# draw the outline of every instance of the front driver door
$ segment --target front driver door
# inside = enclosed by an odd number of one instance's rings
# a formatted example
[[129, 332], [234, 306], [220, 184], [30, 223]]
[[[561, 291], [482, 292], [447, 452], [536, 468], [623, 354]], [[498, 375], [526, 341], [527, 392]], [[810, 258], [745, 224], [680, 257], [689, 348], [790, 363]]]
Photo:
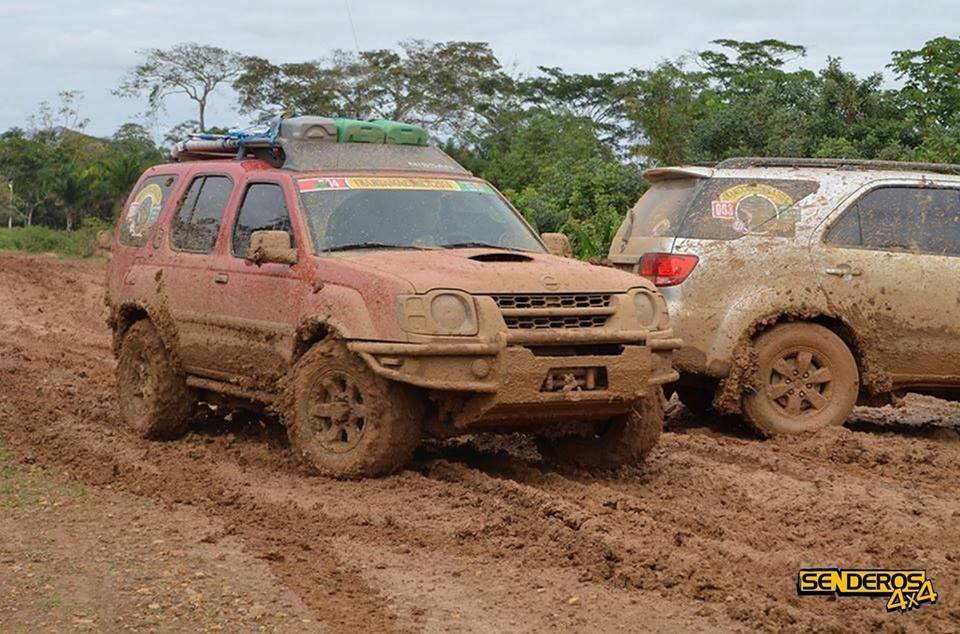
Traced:
[[[301, 305], [309, 288], [309, 283], [300, 279], [306, 252], [302, 247], [303, 239], [292, 225], [288, 195], [283, 181], [266, 178], [245, 184], [236, 212], [230, 217], [229, 244], [225, 258], [218, 261], [217, 273], [226, 292], [221, 305], [217, 309], [225, 336], [219, 344], [221, 357], [235, 377], [249, 388], [257, 390], [271, 390], [277, 379], [285, 373], [292, 356]], [[252, 233], [260, 230], [281, 230], [290, 233], [292, 243], [300, 252], [300, 262], [294, 265], [267, 263], [258, 266], [247, 262], [244, 258]]]
[[893, 387], [937, 387], [955, 385], [960, 364], [960, 189], [933, 186], [929, 181], [872, 184], [852, 205], [833, 215], [813, 250], [814, 263], [818, 266], [820, 285], [832, 310], [851, 324], [868, 358], [868, 370], [881, 371], [877, 376], [890, 378]]

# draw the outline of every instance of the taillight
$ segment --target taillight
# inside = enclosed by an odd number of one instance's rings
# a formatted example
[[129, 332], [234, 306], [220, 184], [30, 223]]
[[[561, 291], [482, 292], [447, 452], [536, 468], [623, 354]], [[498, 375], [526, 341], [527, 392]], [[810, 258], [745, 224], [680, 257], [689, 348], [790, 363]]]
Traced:
[[640, 275], [649, 279], [658, 287], [667, 287], [681, 284], [695, 268], [699, 260], [697, 255], [659, 253], [646, 253], [641, 257], [638, 271]]

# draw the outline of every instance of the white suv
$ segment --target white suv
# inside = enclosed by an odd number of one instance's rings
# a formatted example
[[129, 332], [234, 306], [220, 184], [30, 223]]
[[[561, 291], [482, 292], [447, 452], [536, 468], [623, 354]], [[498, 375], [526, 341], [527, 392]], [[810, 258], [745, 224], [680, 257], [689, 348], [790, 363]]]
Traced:
[[612, 244], [609, 257], [614, 265], [651, 278], [667, 299], [673, 327], [685, 344], [674, 360], [682, 375], [675, 388], [682, 401], [693, 410], [715, 409], [728, 413], [739, 412], [763, 434], [799, 432], [842, 423], [856, 404], [881, 404], [908, 390], [956, 399], [960, 393], [960, 166], [841, 160], [747, 158], [726, 160], [713, 167], [671, 167], [648, 170], [645, 175], [652, 185], [625, 219]]

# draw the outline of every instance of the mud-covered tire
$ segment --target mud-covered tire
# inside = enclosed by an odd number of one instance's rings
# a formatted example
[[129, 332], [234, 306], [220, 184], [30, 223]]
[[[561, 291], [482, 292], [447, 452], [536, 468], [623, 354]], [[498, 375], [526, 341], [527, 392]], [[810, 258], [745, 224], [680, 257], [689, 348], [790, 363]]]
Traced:
[[316, 345], [303, 355], [294, 368], [289, 388], [288, 405], [284, 418], [291, 444], [295, 452], [323, 474], [338, 477], [376, 477], [394, 472], [408, 462], [420, 440], [423, 411], [422, 397], [412, 388], [379, 377], [340, 341], [329, 340]]
[[157, 440], [172, 440], [180, 437], [187, 431], [195, 402], [194, 396], [186, 384], [185, 377], [176, 371], [154, 325], [148, 319], [135, 322], [129, 327], [121, 343], [116, 372], [120, 410], [127, 425], [142, 437]]
[[681, 403], [692, 413], [699, 416], [707, 415], [714, 411], [713, 404], [714, 392], [706, 388], [688, 385], [677, 385], [675, 391]]
[[830, 330], [818, 324], [806, 323], [789, 323], [778, 325], [760, 335], [754, 343], [756, 362], [752, 384], [756, 388], [743, 396], [742, 407], [745, 419], [763, 435], [795, 434], [843, 424], [855, 406], [859, 391], [859, 372], [855, 358], [843, 340]]
[[661, 390], [657, 389], [642, 399], [627, 413], [601, 424], [595, 433], [589, 436], [537, 437], [537, 446], [544, 460], [557, 464], [570, 464], [590, 468], [610, 468], [640, 463], [648, 456], [659, 440], [664, 424], [663, 398]]

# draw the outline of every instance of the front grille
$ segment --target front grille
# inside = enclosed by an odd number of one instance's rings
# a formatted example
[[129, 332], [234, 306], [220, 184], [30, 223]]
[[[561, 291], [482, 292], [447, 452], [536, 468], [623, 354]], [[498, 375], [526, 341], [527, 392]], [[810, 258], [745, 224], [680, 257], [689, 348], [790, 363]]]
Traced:
[[593, 308], [605, 308], [611, 306], [612, 294], [511, 294], [509, 295], [494, 295], [493, 297], [500, 309], [531, 309], [554, 308], [562, 309]]
[[553, 294], [508, 294], [492, 296], [500, 309], [508, 329], [530, 330], [603, 328], [614, 311], [612, 294], [588, 293], [555, 293]]
[[537, 317], [511, 316], [503, 317], [507, 327], [511, 329], [562, 329], [585, 328], [601, 328], [606, 324], [608, 317], [604, 315], [578, 316], [545, 316]]

